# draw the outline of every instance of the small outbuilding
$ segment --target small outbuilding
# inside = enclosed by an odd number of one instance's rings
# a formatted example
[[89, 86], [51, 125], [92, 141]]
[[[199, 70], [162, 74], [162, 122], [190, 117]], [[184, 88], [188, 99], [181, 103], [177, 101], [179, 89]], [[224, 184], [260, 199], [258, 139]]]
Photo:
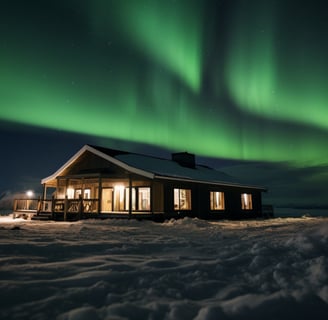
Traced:
[[88, 218], [106, 218], [110, 217], [151, 219], [160, 221], [169, 218], [190, 217], [196, 217], [204, 219], [233, 219], [262, 217], [262, 194], [266, 189], [261, 187], [238, 183], [226, 174], [206, 166], [195, 164], [195, 155], [185, 152], [172, 154], [172, 160], [89, 145], [85, 145], [78, 152], [53, 174], [41, 180], [43, 187], [43, 195], [37, 205], [37, 216], [42, 217], [47, 216], [56, 220], [74, 220]]

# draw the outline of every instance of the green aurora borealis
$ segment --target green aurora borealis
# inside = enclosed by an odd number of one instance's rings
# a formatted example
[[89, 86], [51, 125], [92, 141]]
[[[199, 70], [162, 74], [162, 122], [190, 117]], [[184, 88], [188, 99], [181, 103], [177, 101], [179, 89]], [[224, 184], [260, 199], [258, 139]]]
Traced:
[[247, 160], [274, 161], [289, 161], [300, 166], [327, 163], [328, 106], [328, 44], [327, 40], [328, 22], [326, 18], [327, 5], [324, 0], [303, 2], [275, 0], [192, 1], [170, 0], [17, 1], [5, 1], [1, 11], [0, 76], [0, 120], [40, 127], [92, 135], [101, 138], [107, 137], [143, 143], [176, 150], [186, 150], [200, 155]]

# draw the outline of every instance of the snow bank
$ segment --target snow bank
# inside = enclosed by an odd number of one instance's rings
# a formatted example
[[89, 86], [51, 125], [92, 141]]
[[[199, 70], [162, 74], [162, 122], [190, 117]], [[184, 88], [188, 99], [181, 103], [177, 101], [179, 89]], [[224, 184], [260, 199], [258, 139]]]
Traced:
[[264, 220], [211, 222], [194, 219], [171, 220], [161, 224], [147, 221], [111, 220], [98, 221], [92, 220], [69, 223], [40, 222], [21, 220], [12, 220], [0, 217], [0, 319], [56, 319], [60, 320], [95, 319], [229, 319], [284, 319], [295, 317], [302, 319], [326, 319], [328, 312], [328, 218], [296, 218]]

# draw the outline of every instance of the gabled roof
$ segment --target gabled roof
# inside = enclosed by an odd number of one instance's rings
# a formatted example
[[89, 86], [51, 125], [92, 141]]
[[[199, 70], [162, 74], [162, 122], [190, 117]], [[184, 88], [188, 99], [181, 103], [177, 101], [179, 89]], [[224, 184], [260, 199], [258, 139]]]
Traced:
[[242, 187], [247, 188], [258, 189], [264, 191], [267, 189], [261, 187], [238, 183], [233, 177], [214, 169], [201, 165], [197, 165], [193, 168], [183, 166], [175, 161], [156, 157], [133, 153], [96, 146], [89, 145], [85, 145], [59, 169], [49, 177], [42, 179], [41, 183], [43, 184], [55, 179], [59, 176], [63, 175], [64, 171], [75, 162], [86, 152], [90, 152], [99, 157], [129, 172], [152, 179], [160, 179], [175, 180], [211, 184], [216, 185]]
[[[154, 175], [148, 172], [146, 172], [137, 168], [132, 167], [116, 159], [115, 160], [115, 155], [127, 153], [126, 152], [110, 149], [106, 149], [101, 147], [97, 148], [89, 145], [85, 145], [62, 166], [55, 172], [51, 175], [41, 180], [42, 185], [43, 184], [55, 179], [59, 176], [63, 175], [64, 171], [73, 164], [78, 161], [78, 160], [84, 153], [89, 152], [101, 158], [110, 162], [111, 163], [128, 171], [153, 179]], [[105, 153], [104, 151], [108, 151]]]

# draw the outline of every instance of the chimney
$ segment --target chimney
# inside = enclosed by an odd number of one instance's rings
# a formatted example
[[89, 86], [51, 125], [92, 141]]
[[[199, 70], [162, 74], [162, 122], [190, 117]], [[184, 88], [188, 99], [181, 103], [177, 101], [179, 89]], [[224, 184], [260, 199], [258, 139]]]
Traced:
[[180, 165], [184, 167], [193, 168], [195, 168], [195, 155], [187, 152], [181, 152], [179, 153], [173, 153], [172, 156], [172, 160], [176, 162]]

